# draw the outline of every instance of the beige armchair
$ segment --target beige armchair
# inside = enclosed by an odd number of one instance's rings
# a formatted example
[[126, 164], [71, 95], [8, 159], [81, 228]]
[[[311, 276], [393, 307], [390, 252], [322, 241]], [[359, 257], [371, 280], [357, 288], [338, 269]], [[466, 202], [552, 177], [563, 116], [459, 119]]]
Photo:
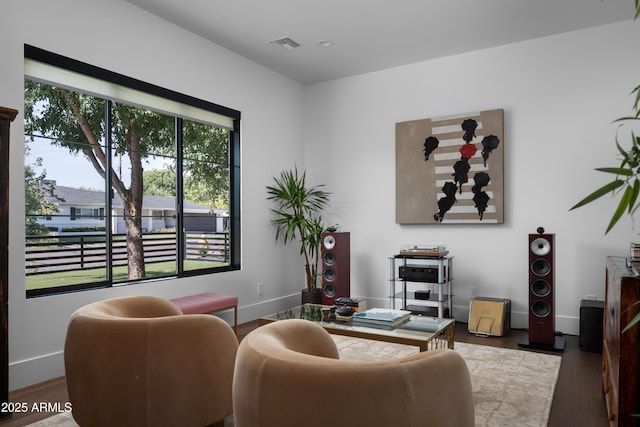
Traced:
[[106, 300], [82, 307], [73, 314], [68, 325], [64, 353], [64, 358], [68, 390], [74, 418], [80, 426], [192, 426], [223, 425], [224, 418], [232, 414], [232, 378], [238, 342], [233, 330], [226, 322], [214, 316], [201, 314], [185, 315], [170, 301], [153, 296], [136, 296]]
[[322, 327], [310, 321], [295, 319], [274, 322], [252, 331], [240, 344], [236, 360], [233, 393], [235, 427], [321, 427], [334, 426], [357, 427], [421, 426], [456, 427], [474, 426], [474, 411], [472, 389], [468, 368], [460, 355], [451, 349], [424, 352], [399, 359], [366, 362], [340, 360], [334, 341]]

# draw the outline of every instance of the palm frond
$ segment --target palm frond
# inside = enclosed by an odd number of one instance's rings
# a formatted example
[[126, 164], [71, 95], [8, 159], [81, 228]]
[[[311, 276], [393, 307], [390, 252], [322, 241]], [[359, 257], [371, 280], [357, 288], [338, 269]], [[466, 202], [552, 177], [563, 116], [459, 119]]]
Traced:
[[[622, 333], [624, 333], [640, 322], [640, 313], [637, 313], [625, 327], [622, 331]], [[625, 309], [625, 312], [632, 309], [636, 306], [640, 304], [640, 301], [637, 301]]]
[[631, 195], [633, 192], [633, 187], [627, 186], [625, 190], [617, 208], [613, 215], [607, 228], [604, 234], [607, 234], [615, 225], [622, 216], [629, 206]]
[[618, 179], [609, 183], [594, 191], [572, 207], [569, 210], [573, 210], [583, 206], [594, 201], [607, 194], [611, 193], [623, 185], [626, 181]]

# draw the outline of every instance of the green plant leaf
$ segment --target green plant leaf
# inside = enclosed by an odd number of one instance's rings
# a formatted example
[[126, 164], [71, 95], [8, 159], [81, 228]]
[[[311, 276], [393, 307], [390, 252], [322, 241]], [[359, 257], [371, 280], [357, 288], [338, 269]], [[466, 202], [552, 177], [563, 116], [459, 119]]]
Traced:
[[[624, 333], [640, 322], [640, 313], [637, 313], [625, 327], [622, 331], [622, 333]], [[639, 304], [640, 304], [640, 301], [636, 301], [635, 303], [630, 306], [626, 309], [625, 308], [625, 312], [631, 309], [635, 306]]]
[[625, 327], [622, 331], [622, 333], [626, 332], [627, 331], [640, 322], [640, 313], [639, 313], [634, 316], [634, 317]]
[[633, 188], [629, 185], [625, 190], [625, 191], [622, 197], [616, 210], [613, 215], [609, 224], [605, 232], [606, 235], [615, 225], [627, 209]]
[[[616, 146], [619, 152], [623, 156], [623, 160], [620, 167], [624, 167], [628, 163], [630, 167], [634, 168], [638, 166], [638, 157], [637, 155], [638, 151], [634, 144], [629, 151], [623, 149], [620, 145], [618, 138], [618, 132], [616, 133], [615, 140]], [[619, 126], [618, 130], [619, 131], [620, 127]]]
[[637, 119], [640, 115], [640, 111], [638, 109], [640, 102], [640, 85], [635, 87], [631, 94], [635, 93], [637, 95], [636, 96], [633, 107], [636, 112], [635, 118], [636, 117]]
[[595, 170], [597, 171], [619, 175], [627, 176], [631, 176], [633, 175], [633, 171], [632, 169], [616, 167], [604, 167], [602, 168], [596, 168]]
[[628, 204], [628, 214], [631, 215], [633, 211], [637, 208], [636, 203], [638, 195], [640, 191], [640, 182], [637, 177], [634, 181], [632, 189], [629, 199]]
[[607, 184], [590, 194], [582, 200], [569, 209], [573, 210], [587, 204], [601, 197], [614, 191], [618, 188], [625, 184], [625, 180], [616, 180]]
[[[640, 120], [637, 116], [624, 116], [626, 117], [621, 117], [612, 121], [612, 123], [615, 123], [625, 121], [636, 121]], [[639, 86], [635, 89], [639, 89], [640, 91], [640, 86]]]

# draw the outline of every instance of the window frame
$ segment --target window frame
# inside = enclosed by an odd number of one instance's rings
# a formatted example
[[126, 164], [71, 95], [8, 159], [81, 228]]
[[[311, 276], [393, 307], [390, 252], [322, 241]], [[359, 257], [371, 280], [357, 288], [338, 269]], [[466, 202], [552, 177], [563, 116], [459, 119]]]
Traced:
[[[168, 277], [146, 278], [134, 281], [114, 283], [108, 272], [108, 281], [92, 283], [63, 286], [41, 289], [26, 290], [26, 297], [30, 298], [100, 288], [106, 288], [138, 283], [196, 276], [236, 270], [240, 270], [241, 251], [240, 192], [240, 126], [241, 112], [236, 110], [155, 85], [67, 57], [26, 44], [24, 44], [24, 58], [76, 73], [169, 100], [181, 104], [224, 116], [232, 120], [233, 126], [229, 130], [229, 164], [229, 265], [199, 270], [191, 270], [185, 271], [180, 261], [176, 273]], [[182, 217], [182, 201], [178, 200], [177, 205], [178, 219]], [[183, 232], [178, 228], [178, 224], [183, 224], [181, 220], [177, 222], [176, 231], [181, 237]], [[112, 267], [108, 254], [106, 267], [109, 272]], [[174, 114], [178, 121], [189, 118]], [[111, 233], [107, 233], [107, 240], [111, 239]]]

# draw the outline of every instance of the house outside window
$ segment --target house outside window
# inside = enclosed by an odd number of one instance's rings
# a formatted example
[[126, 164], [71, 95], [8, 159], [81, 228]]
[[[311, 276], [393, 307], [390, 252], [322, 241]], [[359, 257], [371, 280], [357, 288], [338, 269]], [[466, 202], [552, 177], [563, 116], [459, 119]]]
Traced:
[[87, 208], [75, 208], [75, 214], [76, 218], [97, 219], [99, 219], [99, 209]]
[[[181, 277], [239, 269], [240, 250], [239, 193], [240, 189], [239, 138], [240, 112], [161, 88], [30, 46], [25, 46], [25, 178], [25, 191], [37, 202], [29, 204], [27, 213], [26, 258], [27, 297], [147, 281], [154, 278]], [[52, 218], [44, 226], [44, 217]]]

